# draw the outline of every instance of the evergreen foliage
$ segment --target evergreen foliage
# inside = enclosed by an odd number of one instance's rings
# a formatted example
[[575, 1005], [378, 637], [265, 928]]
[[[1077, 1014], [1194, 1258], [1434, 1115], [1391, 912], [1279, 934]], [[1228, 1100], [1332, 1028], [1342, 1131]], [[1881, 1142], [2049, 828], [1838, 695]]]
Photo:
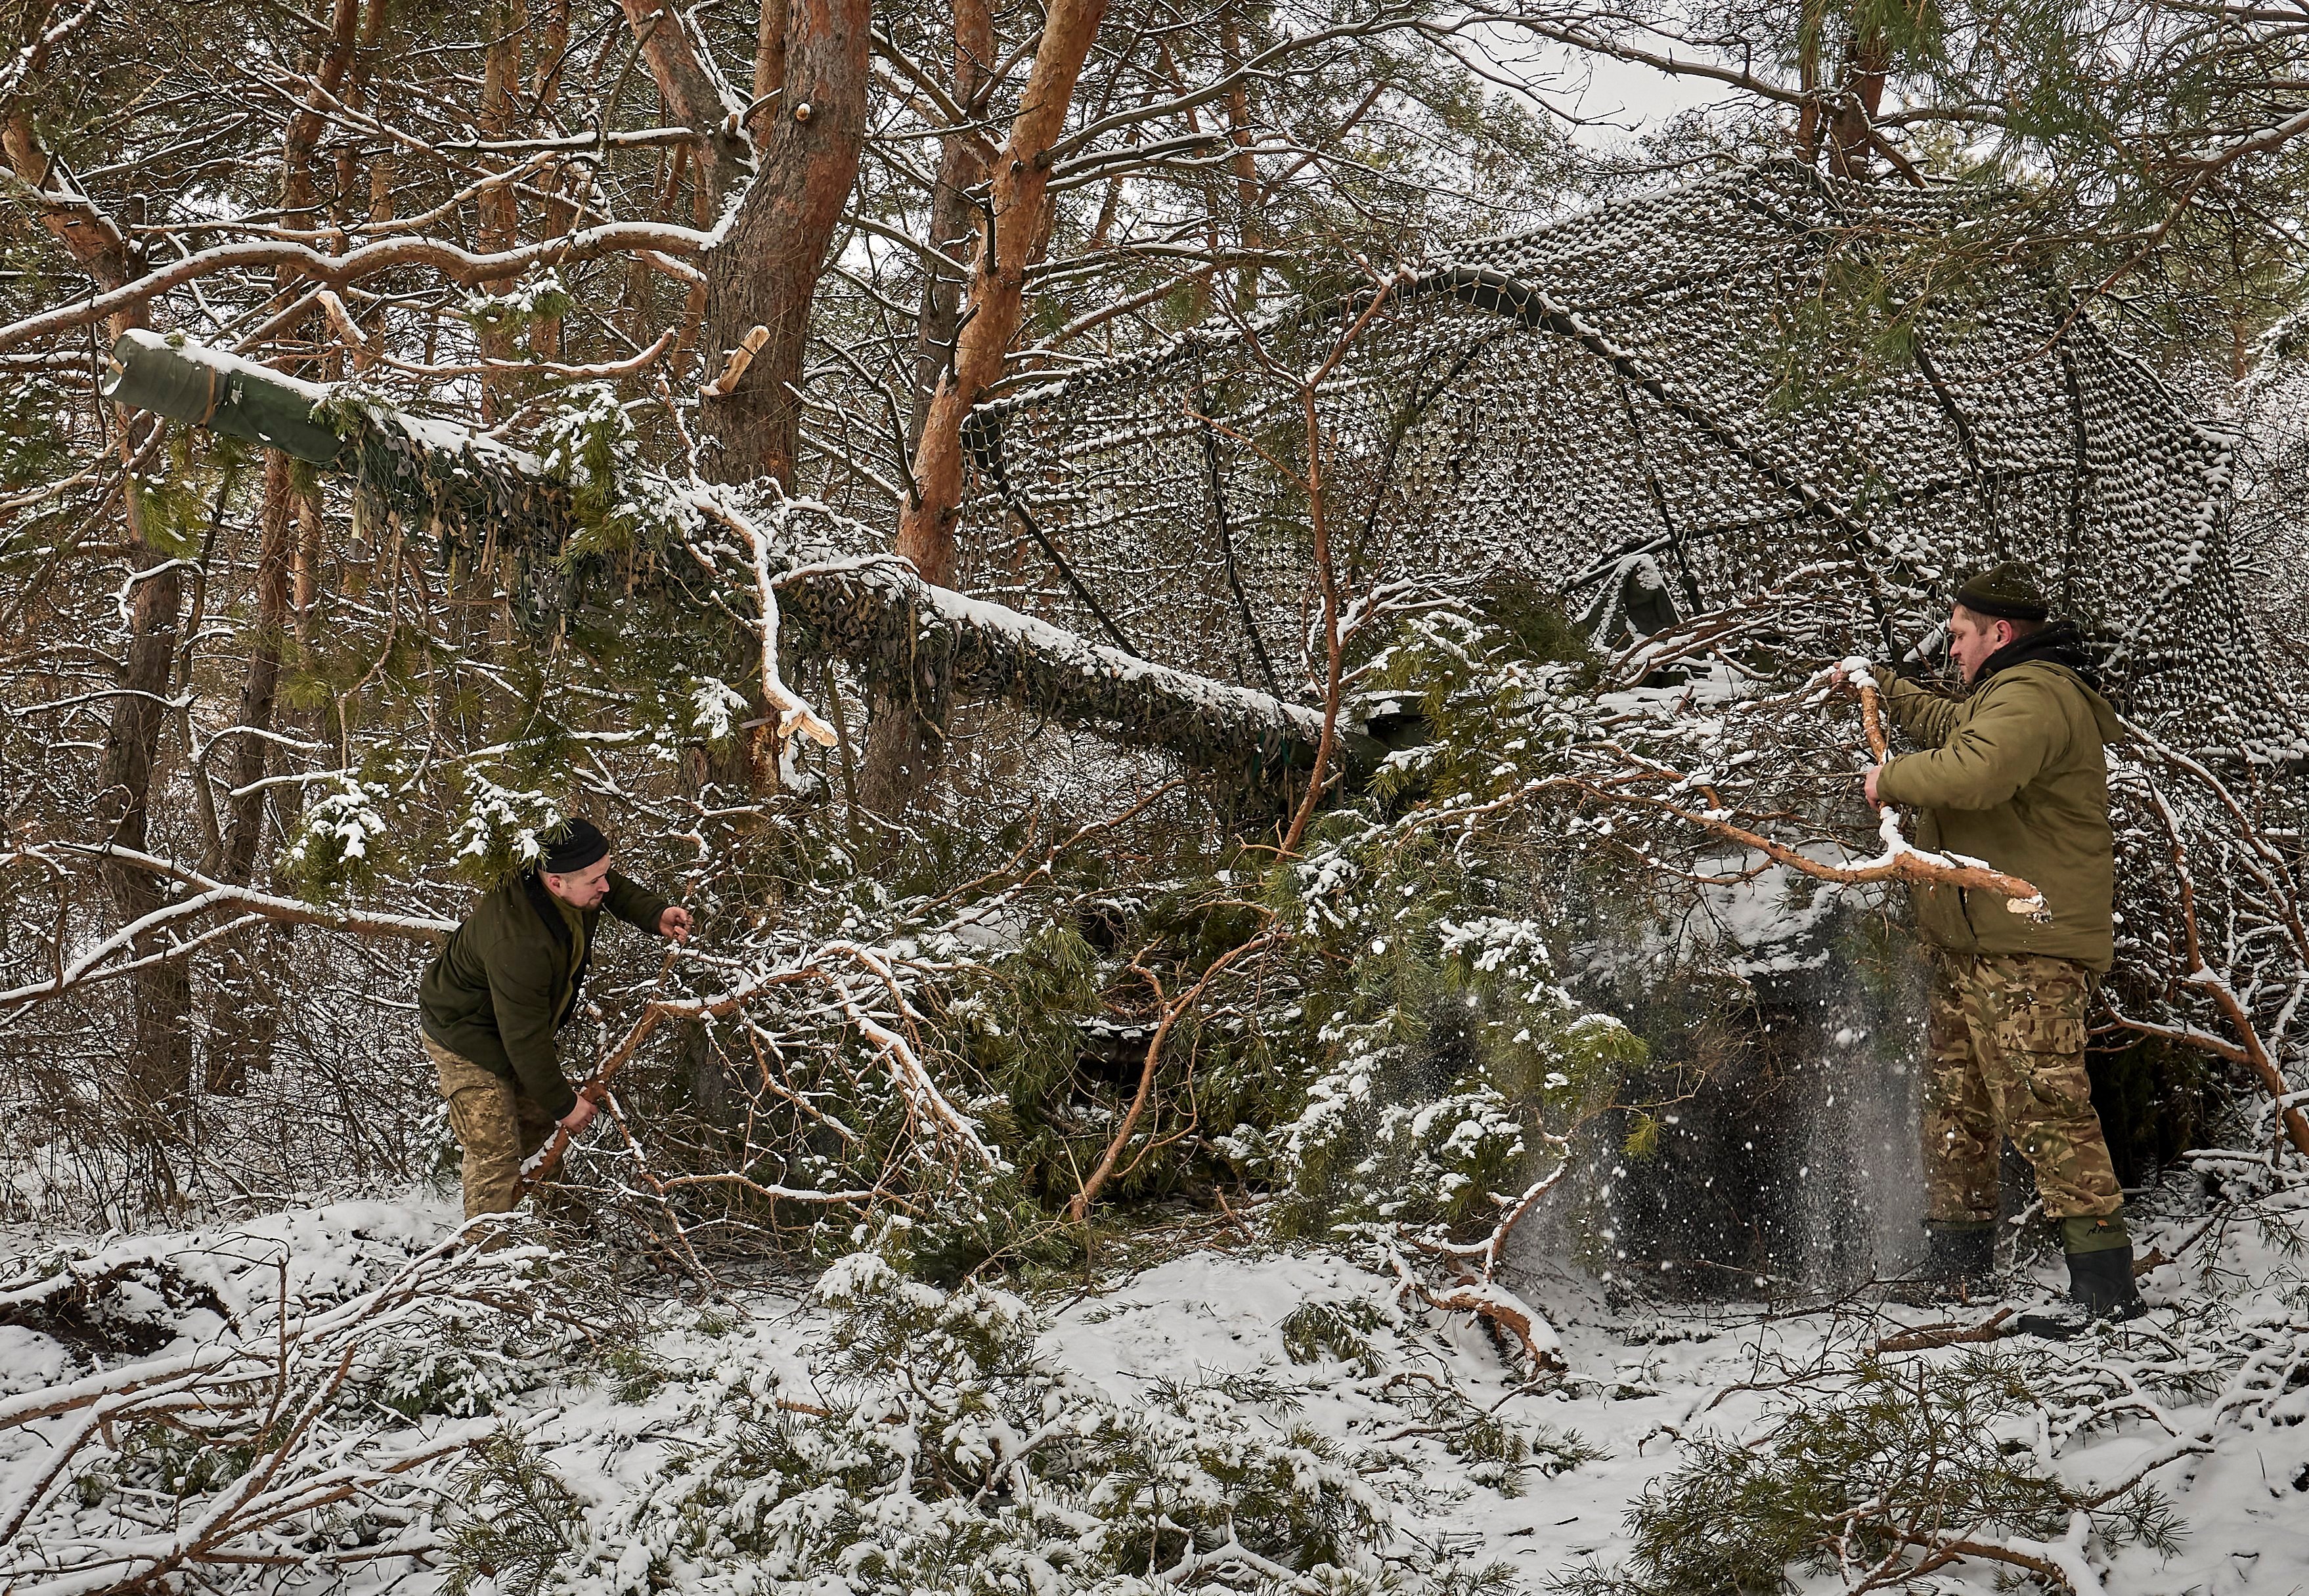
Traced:
[[[975, 1284], [947, 1292], [907, 1279], [877, 1253], [845, 1257], [821, 1279], [817, 1297], [838, 1316], [813, 1393], [739, 1374], [712, 1393], [693, 1429], [699, 1445], [613, 1530], [619, 1547], [595, 1550], [587, 1578], [608, 1577], [610, 1591], [747, 1589], [798, 1594], [838, 1574], [854, 1592], [1042, 1591], [1127, 1596], [1232, 1566], [1250, 1588], [1316, 1590], [1342, 1596], [1477, 1596], [1509, 1589], [1505, 1569], [1382, 1564], [1392, 1532], [1390, 1503], [1364, 1476], [1381, 1464], [1292, 1421], [1290, 1395], [1271, 1378], [1246, 1372], [1151, 1383], [1140, 1399], [1123, 1403], [1059, 1369], [1035, 1343], [1045, 1324], [1020, 1298]], [[1495, 1464], [1501, 1489], [1540, 1457], [1552, 1471], [1588, 1456], [1577, 1442], [1488, 1419], [1421, 1375], [1406, 1398], [1414, 1423], [1453, 1424], [1456, 1444]]]
[[1587, 1567], [1550, 1583], [1559, 1596], [1698, 1596], [1794, 1590], [1796, 1573], [1870, 1581], [1861, 1588], [1895, 1588], [1964, 1554], [2027, 1568], [2045, 1545], [2074, 1539], [2080, 1517], [2103, 1547], [2174, 1550], [2183, 1530], [2160, 1492], [2143, 1482], [2097, 1492], [2071, 1485], [2052, 1466], [2039, 1439], [2043, 1411], [2052, 1401], [2041, 1361], [2028, 1356], [1966, 1350], [1946, 1359], [1862, 1363], [1846, 1381], [1781, 1393], [1771, 1405], [1757, 1439], [1704, 1430], [1682, 1437], [1683, 1461], [1628, 1514], [1632, 1552], [1625, 1568]]
[[455, 1480], [463, 1519], [447, 1536], [447, 1591], [451, 1596], [464, 1596], [480, 1582], [510, 1596], [538, 1596], [575, 1549], [582, 1534], [583, 1505], [516, 1429], [506, 1428], [474, 1448]]

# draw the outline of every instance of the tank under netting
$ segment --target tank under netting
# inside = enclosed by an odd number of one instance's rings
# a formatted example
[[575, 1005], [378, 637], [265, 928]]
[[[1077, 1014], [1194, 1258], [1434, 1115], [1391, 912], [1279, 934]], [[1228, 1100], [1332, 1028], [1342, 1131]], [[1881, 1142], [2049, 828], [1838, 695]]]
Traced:
[[[2231, 441], [2188, 417], [2163, 384], [2056, 287], [2022, 268], [1973, 267], [1910, 316], [1871, 319], [1871, 287], [1978, 215], [1959, 192], [1864, 189], [1777, 161], [1619, 203], [1526, 235], [1469, 244], [1401, 279], [1319, 388], [1327, 526], [1352, 582], [1485, 575], [1544, 584], [1585, 611], [1633, 568], [1659, 572], [1675, 613], [1730, 607], [1816, 562], [1847, 568], [1854, 646], [1871, 653], [1914, 643], [1940, 619], [1964, 574], [2002, 557], [2031, 560], [2103, 650], [2113, 690], [2127, 711], [2198, 749], [2287, 760], [2309, 753], [2309, 734], [2241, 597], [2231, 543]], [[1369, 294], [1209, 331], [1033, 386], [976, 412], [962, 581], [971, 589], [1167, 664], [1295, 696], [1303, 689], [1312, 586], [1302, 383], [1371, 302]], [[1892, 352], [1863, 372], [1846, 356], [1863, 335]]]

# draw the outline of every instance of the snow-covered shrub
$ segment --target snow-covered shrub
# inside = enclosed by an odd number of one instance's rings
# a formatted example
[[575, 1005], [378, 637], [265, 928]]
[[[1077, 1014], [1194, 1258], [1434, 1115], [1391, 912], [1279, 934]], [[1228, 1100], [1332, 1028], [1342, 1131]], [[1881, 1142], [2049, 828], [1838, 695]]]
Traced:
[[478, 1584], [504, 1596], [535, 1596], [582, 1542], [583, 1504], [517, 1430], [507, 1427], [474, 1446], [454, 1480], [461, 1518], [445, 1538], [446, 1596], [464, 1596]]
[[523, 282], [499, 292], [470, 291], [462, 298], [454, 314], [478, 330], [506, 334], [523, 330], [539, 322], [558, 319], [568, 314], [574, 300], [555, 270], [549, 267], [538, 271]]
[[303, 808], [276, 865], [279, 880], [290, 890], [311, 897], [343, 886], [359, 886], [371, 879], [377, 868], [376, 842], [389, 830], [385, 814], [393, 798], [388, 789], [376, 782], [342, 774], [324, 779], [307, 787]]
[[697, 511], [671, 489], [663, 475], [644, 465], [635, 427], [610, 384], [580, 383], [563, 388], [532, 444], [550, 476], [568, 486], [572, 508], [580, 530], [562, 552], [565, 562], [613, 551], [653, 549], [697, 522]]
[[2156, 1488], [2130, 1480], [2099, 1489], [2071, 1484], [2052, 1466], [2043, 1427], [2053, 1400], [2045, 1359], [1971, 1350], [1946, 1361], [1864, 1362], [1843, 1376], [1794, 1386], [1772, 1403], [1759, 1437], [1699, 1431], [1682, 1436], [1683, 1463], [1645, 1493], [1627, 1518], [1634, 1549], [1625, 1568], [1585, 1567], [1552, 1584], [1563, 1596], [1625, 1596], [1783, 1589], [1792, 1571], [1876, 1577], [1869, 1588], [1893, 1588], [1963, 1556], [2068, 1579], [2063, 1565], [2081, 1569], [2089, 1546], [2170, 1551], [2177, 1542], [2179, 1525]]
[[1341, 1300], [1307, 1300], [1284, 1317], [1278, 1327], [1286, 1354], [1294, 1363], [1308, 1364], [1326, 1357], [1353, 1366], [1367, 1376], [1378, 1374], [1382, 1365], [1370, 1340], [1370, 1333], [1386, 1321], [1379, 1306], [1362, 1297]]
[[540, 1380], [537, 1346], [505, 1341], [503, 1324], [477, 1326], [469, 1314], [445, 1316], [430, 1335], [413, 1344], [395, 1347], [392, 1359], [377, 1362], [374, 1377], [354, 1387], [359, 1393], [408, 1419], [428, 1414], [468, 1419], [495, 1412], [506, 1398], [535, 1388]]
[[1336, 1443], [1303, 1426], [1292, 1425], [1277, 1436], [1267, 1414], [1289, 1406], [1285, 1389], [1264, 1376], [1234, 1374], [1153, 1383], [1148, 1401], [1117, 1412], [1099, 1450], [1097, 1475], [1085, 1504], [1104, 1525], [1095, 1542], [1107, 1563], [1123, 1572], [1176, 1580], [1180, 1573], [1221, 1566], [1232, 1553], [1295, 1571], [1327, 1565], [1348, 1568], [1380, 1540], [1385, 1507]]
[[1610, 1104], [1621, 1076], [1644, 1061], [1644, 1048], [1616, 1019], [1590, 1011], [1558, 982], [1539, 925], [1511, 915], [1468, 912], [1487, 903], [1512, 906], [1508, 884], [1486, 875], [1479, 854], [1440, 847], [1431, 833], [1340, 815], [1295, 872], [1305, 889], [1297, 907], [1310, 939], [1333, 951], [1338, 977], [1310, 990], [1306, 1002], [1323, 1067], [1306, 1086], [1303, 1109], [1278, 1136], [1288, 1191], [1278, 1217], [1288, 1233], [1321, 1234], [1377, 1224], [1429, 1238], [1464, 1234], [1565, 1159], [1569, 1137]]
[[543, 855], [539, 837], [564, 823], [568, 818], [560, 799], [544, 790], [509, 789], [477, 768], [464, 773], [466, 802], [450, 840], [461, 871], [478, 884], [493, 881], [506, 870], [531, 866]]
[[1617, 1021], [1578, 999], [1558, 974], [1550, 929], [1565, 919], [1549, 895], [1558, 878], [1578, 874], [1583, 850], [1578, 841], [1535, 834], [1526, 792], [1560, 770], [1564, 750], [1582, 731], [1596, 661], [1552, 607], [1507, 592], [1481, 606], [1439, 602], [1411, 614], [1367, 665], [1370, 679], [1416, 698], [1427, 722], [1427, 738], [1413, 752], [1388, 756], [1372, 779], [1371, 798], [1319, 822], [1302, 860], [1276, 873], [1276, 905], [1308, 944], [1322, 951], [1304, 1005], [1319, 1069], [1306, 1085], [1303, 1107], [1276, 1139], [1286, 1195], [1277, 1218], [1288, 1232], [1319, 1234], [1373, 1227], [1428, 1240], [1466, 1238], [1567, 1156], [1571, 1135], [1612, 1104], [1621, 1077], [1644, 1062], [1645, 1048]]
[[1415, 1596], [1502, 1588], [1497, 1571], [1390, 1574], [1378, 1557], [1391, 1534], [1388, 1502], [1365, 1475], [1389, 1462], [1292, 1421], [1290, 1393], [1268, 1376], [1238, 1374], [1150, 1383], [1138, 1400], [1122, 1401], [1062, 1368], [1037, 1344], [1045, 1324], [1021, 1299], [973, 1283], [947, 1293], [906, 1277], [878, 1254], [858, 1253], [826, 1272], [816, 1296], [836, 1317], [809, 1383], [731, 1367], [682, 1427], [691, 1440], [654, 1488], [595, 1531], [584, 1565], [566, 1570], [566, 1584], [638, 1596], [658, 1588], [804, 1596], [836, 1588], [856, 1596], [938, 1592], [1129, 1594], [1239, 1576], [1258, 1585], [1345, 1593], [1397, 1590]]

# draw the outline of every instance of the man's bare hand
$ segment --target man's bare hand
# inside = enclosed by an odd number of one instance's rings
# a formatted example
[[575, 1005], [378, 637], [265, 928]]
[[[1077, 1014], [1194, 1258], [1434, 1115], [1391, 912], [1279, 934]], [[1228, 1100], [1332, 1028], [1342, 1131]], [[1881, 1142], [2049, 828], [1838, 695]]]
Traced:
[[692, 927], [692, 919], [688, 910], [679, 906], [670, 906], [662, 912], [658, 926], [659, 934], [679, 944], [686, 944], [689, 938]]
[[1882, 807], [1878, 793], [1878, 778], [1882, 766], [1872, 764], [1866, 768], [1864, 779], [1864, 789], [1866, 800], [1872, 807]]
[[594, 1119], [598, 1112], [597, 1104], [587, 1099], [580, 1097], [572, 1111], [558, 1123], [573, 1137], [581, 1135]]

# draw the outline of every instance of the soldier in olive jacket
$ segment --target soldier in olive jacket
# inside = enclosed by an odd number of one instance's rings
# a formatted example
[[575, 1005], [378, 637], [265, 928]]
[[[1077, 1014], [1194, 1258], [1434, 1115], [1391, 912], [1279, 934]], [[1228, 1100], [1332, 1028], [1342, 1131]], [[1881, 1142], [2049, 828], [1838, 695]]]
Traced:
[[596, 1111], [592, 1102], [579, 1098], [561, 1073], [556, 1033], [575, 1007], [602, 909], [639, 928], [681, 942], [690, 935], [690, 915], [610, 868], [608, 841], [595, 826], [579, 818], [548, 839], [536, 866], [509, 873], [485, 896], [427, 967], [419, 992], [423, 1040], [463, 1153], [463, 1183], [465, 1216], [507, 1212], [515, 1204], [522, 1163], [547, 1142], [558, 1122], [574, 1135], [586, 1129]]
[[1928, 1290], [1985, 1281], [1992, 1268], [2001, 1144], [2009, 1136], [2031, 1161], [2047, 1215], [2059, 1221], [2071, 1273], [2070, 1301], [2049, 1313], [2023, 1316], [2022, 1329], [2071, 1335], [2092, 1317], [2131, 1317], [2140, 1311], [2118, 1186], [2083, 1061], [2088, 995], [2113, 961], [2114, 849], [2104, 745], [2122, 740], [2121, 722], [2098, 691], [2071, 625], [2054, 621], [2031, 573], [2010, 563], [1976, 577], [1960, 590], [1950, 623], [1950, 646], [1967, 690], [1952, 698], [1911, 681], [1895, 680], [1885, 694], [1887, 712], [1919, 749], [1890, 758], [1865, 776], [1867, 799], [1919, 810], [1918, 845], [1980, 860], [2038, 888], [2045, 914], [2011, 913], [2006, 899], [1940, 884], [1922, 888], [1918, 927], [1934, 951], [1923, 1132], [1930, 1254], [1922, 1275]]

